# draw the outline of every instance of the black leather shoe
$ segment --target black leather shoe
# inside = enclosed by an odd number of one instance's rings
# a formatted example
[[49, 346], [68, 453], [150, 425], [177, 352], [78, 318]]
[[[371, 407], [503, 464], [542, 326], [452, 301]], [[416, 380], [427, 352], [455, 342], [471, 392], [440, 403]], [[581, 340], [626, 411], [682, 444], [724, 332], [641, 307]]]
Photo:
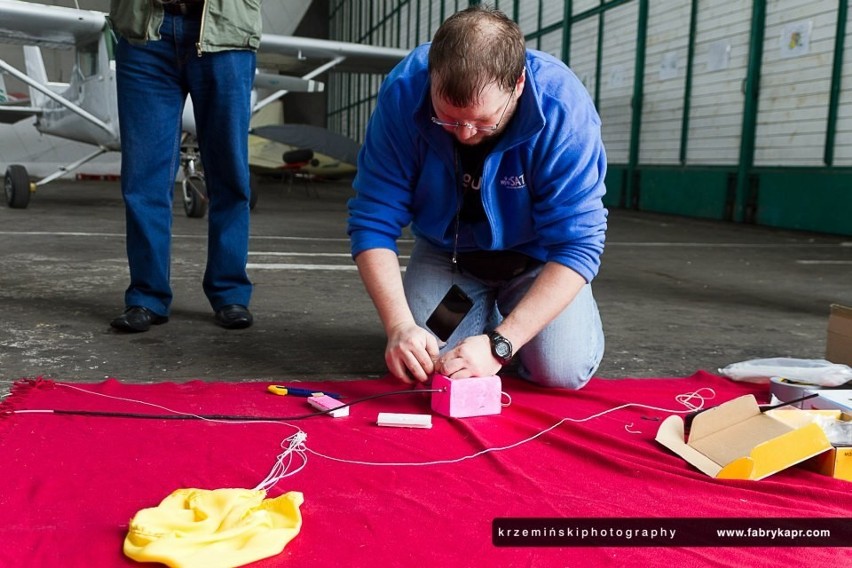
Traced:
[[159, 325], [168, 322], [168, 317], [159, 315], [144, 307], [138, 306], [131, 306], [120, 316], [111, 321], [111, 327], [123, 332], [147, 332], [151, 325]]
[[253, 317], [247, 307], [235, 304], [233, 305], [227, 305], [215, 312], [215, 321], [221, 326], [227, 329], [242, 329], [250, 327], [253, 322]]

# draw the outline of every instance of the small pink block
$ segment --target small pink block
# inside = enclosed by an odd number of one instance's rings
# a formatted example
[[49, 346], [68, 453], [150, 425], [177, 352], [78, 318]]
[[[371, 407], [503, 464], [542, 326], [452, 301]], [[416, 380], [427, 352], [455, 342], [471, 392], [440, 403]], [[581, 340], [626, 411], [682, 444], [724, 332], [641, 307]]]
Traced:
[[328, 415], [335, 418], [340, 417], [344, 417], [349, 415], [349, 406], [345, 406], [342, 408], [337, 408], [343, 406], [342, 402], [326, 395], [316, 396], [307, 397], [307, 402], [313, 407], [321, 411], [328, 411]]
[[501, 410], [501, 379], [497, 376], [475, 377], [459, 379], [452, 379], [443, 375], [434, 374], [431, 388], [443, 390], [432, 393], [431, 404], [432, 410], [445, 416], [460, 418], [499, 414]]

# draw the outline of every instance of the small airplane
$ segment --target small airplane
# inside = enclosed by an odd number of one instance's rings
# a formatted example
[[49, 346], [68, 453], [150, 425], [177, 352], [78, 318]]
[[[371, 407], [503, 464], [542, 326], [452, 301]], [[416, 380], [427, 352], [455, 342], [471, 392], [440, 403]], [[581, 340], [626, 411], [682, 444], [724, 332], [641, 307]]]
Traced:
[[259, 173], [278, 174], [282, 173], [290, 175], [290, 179], [297, 174], [322, 179], [336, 179], [354, 176], [356, 172], [357, 156], [360, 146], [357, 142], [345, 136], [333, 132], [325, 128], [304, 124], [271, 124], [251, 128], [249, 138], [249, 160], [251, 169]]
[[[35, 116], [33, 126], [41, 133], [86, 143], [96, 147], [91, 153], [36, 181], [31, 181], [25, 166], [17, 164], [7, 165], [4, 178], [6, 204], [12, 208], [26, 208], [35, 190], [57, 179], [105, 153], [120, 150], [114, 62], [112, 56], [115, 38], [108, 26], [105, 13], [13, 0], [0, 0], [0, 43], [23, 45], [26, 70], [22, 71], [0, 58], [0, 80], [4, 72], [26, 84], [31, 92], [28, 100], [7, 100], [4, 83], [0, 100], [0, 122], [13, 123]], [[254, 113], [291, 92], [320, 92], [325, 86], [313, 78], [333, 69], [340, 72], [386, 73], [407, 54], [407, 50], [310, 38], [263, 34], [258, 52], [258, 68], [273, 68], [297, 76], [260, 72], [256, 75], [254, 87], [273, 92], [260, 100], [252, 100]], [[191, 217], [203, 217], [207, 209], [206, 188], [200, 166], [191, 101], [188, 97], [183, 115], [184, 138], [181, 147], [182, 193], [186, 214]], [[68, 84], [48, 81], [40, 47], [75, 49], [74, 64]], [[257, 198], [252, 191], [252, 207]]]

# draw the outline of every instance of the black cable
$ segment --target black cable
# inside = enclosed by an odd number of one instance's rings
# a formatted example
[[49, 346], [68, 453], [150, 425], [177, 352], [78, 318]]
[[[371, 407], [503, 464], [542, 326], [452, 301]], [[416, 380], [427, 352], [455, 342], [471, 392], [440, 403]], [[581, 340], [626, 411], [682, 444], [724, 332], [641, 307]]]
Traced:
[[123, 418], [172, 420], [191, 419], [226, 421], [291, 421], [324, 415], [345, 407], [349, 407], [362, 402], [391, 395], [442, 392], [444, 389], [407, 389], [398, 391], [392, 391], [368, 396], [348, 402], [334, 408], [300, 415], [280, 417], [267, 417], [224, 415], [217, 414], [211, 415], [205, 415], [185, 413], [162, 415], [139, 413], [130, 413], [106, 411], [68, 410], [51, 410], [53, 414]]

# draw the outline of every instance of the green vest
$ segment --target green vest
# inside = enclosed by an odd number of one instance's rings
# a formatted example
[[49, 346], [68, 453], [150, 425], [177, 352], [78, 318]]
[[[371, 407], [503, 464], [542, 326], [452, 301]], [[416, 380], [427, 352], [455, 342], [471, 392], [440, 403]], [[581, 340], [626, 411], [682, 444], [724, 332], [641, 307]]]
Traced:
[[[262, 0], [206, 0], [203, 14], [200, 39], [197, 46], [199, 53], [243, 49], [257, 50], [260, 42], [262, 22], [260, 9]], [[134, 44], [143, 44], [148, 41], [160, 39], [159, 30], [163, 20], [164, 11], [161, 4], [155, 0], [110, 0], [109, 22], [114, 32]]]

